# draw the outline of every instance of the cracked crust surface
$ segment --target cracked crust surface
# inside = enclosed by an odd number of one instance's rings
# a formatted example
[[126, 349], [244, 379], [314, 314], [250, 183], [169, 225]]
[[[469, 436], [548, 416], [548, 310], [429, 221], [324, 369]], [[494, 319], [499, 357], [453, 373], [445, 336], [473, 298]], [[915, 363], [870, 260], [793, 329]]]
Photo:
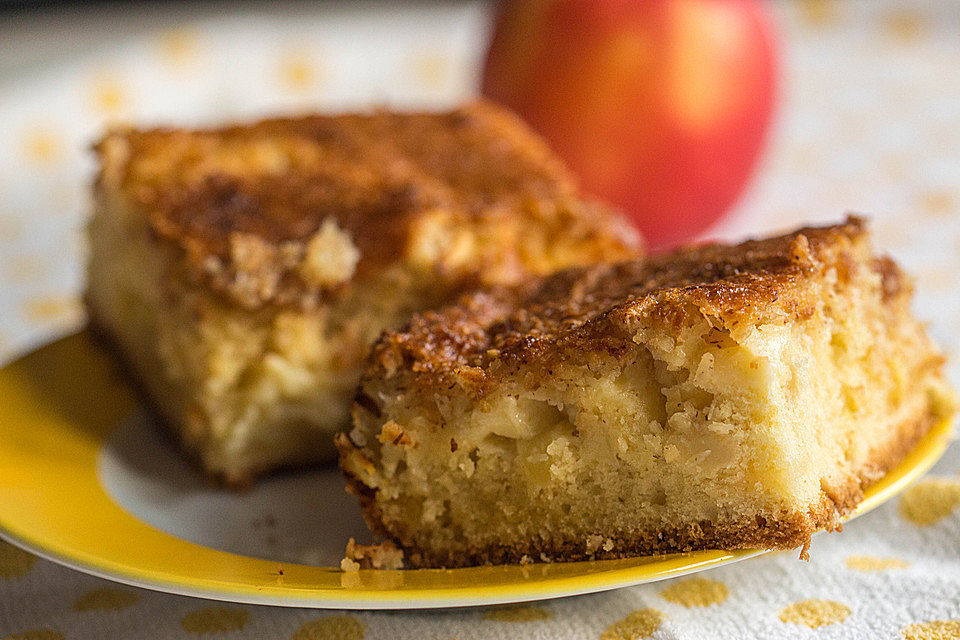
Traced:
[[[532, 280], [520, 286], [476, 293], [463, 298], [459, 305], [438, 312], [419, 315], [402, 331], [391, 333], [376, 345], [366, 373], [371, 377], [386, 376], [405, 364], [416, 363], [414, 381], [427, 387], [455, 384], [479, 393], [496, 386], [498, 377], [523, 366], [548, 366], [569, 354], [592, 352], [622, 353], [633, 341], [625, 328], [645, 319], [679, 326], [691, 315], [698, 314], [733, 323], [747, 324], [776, 319], [797, 319], [809, 315], [815, 294], [806, 284], [833, 268], [841, 279], [853, 276], [852, 271], [862, 267], [848, 253], [855, 244], [867, 241], [864, 220], [851, 216], [844, 224], [819, 228], [804, 228], [790, 234], [733, 245], [712, 244], [685, 248], [639, 260], [571, 269], [543, 279]], [[870, 266], [882, 275], [883, 295], [889, 301], [907, 299], [913, 290], [906, 276], [887, 257], [880, 257]]]
[[[446, 113], [399, 113], [380, 111], [368, 114], [314, 115], [215, 129], [119, 129], [107, 134], [95, 147], [102, 165], [99, 181], [109, 183], [136, 209], [143, 212], [155, 236], [183, 250], [193, 277], [244, 306], [311, 301], [335, 291], [342, 283], [397, 262], [409, 262], [452, 278], [475, 279], [481, 284], [512, 281], [523, 273], [553, 271], [553, 264], [581, 264], [637, 254], [639, 238], [615, 213], [582, 198], [572, 177], [538, 137], [509, 112], [480, 101]], [[317, 274], [314, 267], [329, 261], [322, 249], [346, 242], [354, 258], [330, 274]], [[569, 248], [572, 254], [567, 261], [538, 244], [537, 238]], [[485, 237], [480, 241], [461, 232], [465, 228]], [[324, 260], [311, 260], [311, 254], [321, 252]]]

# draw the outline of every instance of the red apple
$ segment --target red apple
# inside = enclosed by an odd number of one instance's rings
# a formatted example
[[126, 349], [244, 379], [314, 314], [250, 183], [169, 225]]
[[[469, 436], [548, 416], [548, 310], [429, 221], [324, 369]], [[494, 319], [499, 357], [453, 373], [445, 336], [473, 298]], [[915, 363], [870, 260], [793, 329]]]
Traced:
[[742, 191], [757, 162], [771, 118], [776, 86], [776, 59], [773, 32], [761, 0], [519, 0], [504, 3], [499, 11], [483, 76], [482, 93], [516, 110], [551, 143], [590, 192], [622, 208], [632, 216], [652, 247], [662, 247], [695, 237], [726, 211]]

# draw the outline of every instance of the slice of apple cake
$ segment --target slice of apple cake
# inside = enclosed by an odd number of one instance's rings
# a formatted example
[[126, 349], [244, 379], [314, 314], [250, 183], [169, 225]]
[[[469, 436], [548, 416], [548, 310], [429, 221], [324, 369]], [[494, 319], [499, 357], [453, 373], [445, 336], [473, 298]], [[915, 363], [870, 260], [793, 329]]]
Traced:
[[790, 548], [807, 545], [813, 531], [836, 528], [870, 485], [896, 464], [933, 423], [951, 416], [955, 407], [941, 370], [943, 359], [910, 312], [911, 283], [890, 259], [873, 254], [863, 221], [851, 218], [844, 224], [739, 244], [689, 247], [645, 260], [570, 270], [516, 287], [469, 295], [456, 306], [416, 316], [404, 330], [384, 335], [375, 346], [354, 407], [354, 430], [338, 437], [342, 466], [372, 528], [402, 546], [409, 565], [425, 567], [614, 557], [710, 548]]
[[382, 329], [400, 326], [413, 312], [447, 302], [467, 287], [514, 282], [526, 276], [639, 253], [638, 238], [617, 215], [582, 198], [569, 174], [539, 139], [511, 114], [484, 102], [443, 113], [371, 113], [270, 120], [250, 125], [204, 130], [115, 130], [96, 145], [100, 166], [89, 233], [91, 247], [86, 298], [93, 326], [115, 346], [185, 446], [211, 474], [236, 484], [275, 467], [335, 458], [333, 433], [349, 424], [349, 409], [365, 355]]

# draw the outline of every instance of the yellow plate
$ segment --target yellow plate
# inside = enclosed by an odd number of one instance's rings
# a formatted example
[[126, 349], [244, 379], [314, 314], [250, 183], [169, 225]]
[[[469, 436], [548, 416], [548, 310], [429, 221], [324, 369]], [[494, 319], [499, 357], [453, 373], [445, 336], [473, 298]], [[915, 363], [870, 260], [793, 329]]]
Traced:
[[[713, 551], [620, 560], [438, 570], [340, 572], [339, 567], [277, 561], [221, 550], [253, 536], [245, 534], [220, 544], [230, 531], [216, 530], [217, 522], [250, 508], [245, 497], [197, 489], [183, 490], [182, 478], [189, 474], [167, 459], [164, 472], [124, 470], [125, 460], [137, 457], [145, 429], [117, 455], [115, 434], [134, 416], [143, 414], [132, 391], [124, 383], [110, 360], [84, 331], [41, 348], [0, 371], [0, 526], [3, 538], [55, 562], [111, 580], [172, 593], [238, 602], [304, 607], [371, 609], [471, 606], [540, 599], [594, 592], [684, 575], [757, 555], [760, 551]], [[932, 466], [948, 444], [949, 424], [934, 427], [900, 465], [870, 489], [853, 516], [867, 512], [900, 491]], [[213, 526], [188, 535], [215, 543], [198, 545], [170, 533], [163, 514], [192, 512], [211, 515], [190, 518], [190, 522]], [[288, 478], [267, 487], [266, 505], [282, 501], [284, 483], [302, 481]], [[144, 460], [177, 456], [145, 444]], [[310, 525], [307, 521], [291, 523], [288, 533]], [[324, 542], [342, 550], [344, 538]], [[261, 554], [277, 558], [279, 553], [266, 548]], [[269, 520], [251, 526], [270, 529]], [[330, 521], [350, 520], [336, 513]]]

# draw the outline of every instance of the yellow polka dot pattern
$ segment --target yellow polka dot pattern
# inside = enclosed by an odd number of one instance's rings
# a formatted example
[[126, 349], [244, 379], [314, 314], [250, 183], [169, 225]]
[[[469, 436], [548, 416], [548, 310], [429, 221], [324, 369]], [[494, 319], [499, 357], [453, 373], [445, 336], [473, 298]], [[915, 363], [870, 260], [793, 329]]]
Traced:
[[111, 73], [105, 73], [93, 79], [89, 89], [90, 101], [94, 110], [99, 115], [111, 119], [115, 119], [128, 109], [130, 102], [124, 82], [117, 76]]
[[923, 194], [920, 199], [920, 211], [926, 216], [932, 218], [939, 218], [956, 212], [958, 208], [957, 195], [951, 191], [939, 190], [934, 191], [929, 191]]
[[483, 619], [501, 622], [528, 622], [548, 619], [552, 617], [552, 613], [541, 607], [532, 605], [525, 605], [521, 606], [512, 606], [495, 608], [484, 612]]
[[199, 43], [200, 39], [198, 32], [194, 29], [186, 27], [181, 27], [168, 30], [160, 34], [159, 41], [160, 56], [167, 64], [173, 67], [181, 67], [186, 66], [193, 62], [198, 55], [200, 47]]
[[698, 578], [694, 578], [677, 582], [663, 590], [660, 595], [667, 601], [687, 607], [705, 607], [721, 603], [729, 597], [729, 591], [725, 584], [714, 580]]
[[846, 566], [851, 569], [864, 572], [878, 572], [893, 569], [901, 569], [909, 567], [909, 563], [898, 558], [892, 557], [852, 556], [851, 556], [846, 559]]
[[919, 39], [923, 32], [925, 25], [921, 17], [914, 11], [907, 9], [898, 9], [889, 13], [884, 19], [882, 23], [882, 27], [883, 33], [894, 41], [904, 44], [911, 44], [915, 42]]
[[799, 5], [801, 19], [805, 22], [814, 27], [822, 27], [828, 25], [836, 20], [838, 4], [837, 0], [800, 0]]
[[77, 298], [70, 296], [46, 296], [27, 300], [25, 307], [25, 314], [29, 320], [40, 323], [53, 321], [66, 322], [77, 322], [83, 314], [82, 306]]
[[900, 513], [903, 518], [919, 526], [927, 526], [935, 524], [950, 515], [960, 503], [960, 480], [949, 478], [929, 478], [920, 481], [908, 489], [901, 498], [899, 504]]
[[80, 596], [74, 603], [73, 607], [74, 611], [88, 611], [121, 610], [134, 605], [140, 600], [140, 595], [133, 591], [107, 587], [89, 591]]
[[0, 579], [9, 578], [18, 578], [24, 576], [32, 569], [37, 560], [35, 556], [5, 542], [0, 541]]
[[409, 63], [409, 67], [412, 80], [419, 86], [430, 88], [442, 87], [447, 81], [450, 75], [450, 61], [442, 53], [424, 53], [412, 57]]
[[48, 165], [53, 164], [60, 160], [63, 152], [63, 142], [55, 133], [44, 128], [38, 128], [27, 132], [24, 141], [24, 153], [28, 160], [38, 165]]
[[311, 55], [305, 52], [292, 52], [285, 55], [280, 62], [279, 76], [282, 86], [288, 90], [297, 92], [307, 90], [318, 83], [319, 75], [319, 65]]
[[817, 599], [811, 599], [795, 603], [781, 610], [778, 616], [782, 622], [815, 628], [842, 622], [850, 615], [850, 609], [846, 605], [834, 601]]
[[365, 625], [352, 616], [342, 615], [321, 618], [305, 624], [295, 633], [291, 636], [291, 640], [359, 640], [365, 637]]
[[650, 607], [633, 611], [624, 618], [610, 625], [600, 636], [600, 640], [637, 640], [650, 637], [659, 629], [664, 619], [663, 613]]
[[184, 630], [197, 634], [219, 633], [243, 629], [249, 619], [249, 613], [244, 609], [221, 607], [205, 607], [189, 613], [181, 619], [181, 625]]
[[960, 620], [952, 619], [954, 620], [940, 620], [929, 622], [911, 624], [901, 630], [901, 634], [904, 640], [960, 640]]

